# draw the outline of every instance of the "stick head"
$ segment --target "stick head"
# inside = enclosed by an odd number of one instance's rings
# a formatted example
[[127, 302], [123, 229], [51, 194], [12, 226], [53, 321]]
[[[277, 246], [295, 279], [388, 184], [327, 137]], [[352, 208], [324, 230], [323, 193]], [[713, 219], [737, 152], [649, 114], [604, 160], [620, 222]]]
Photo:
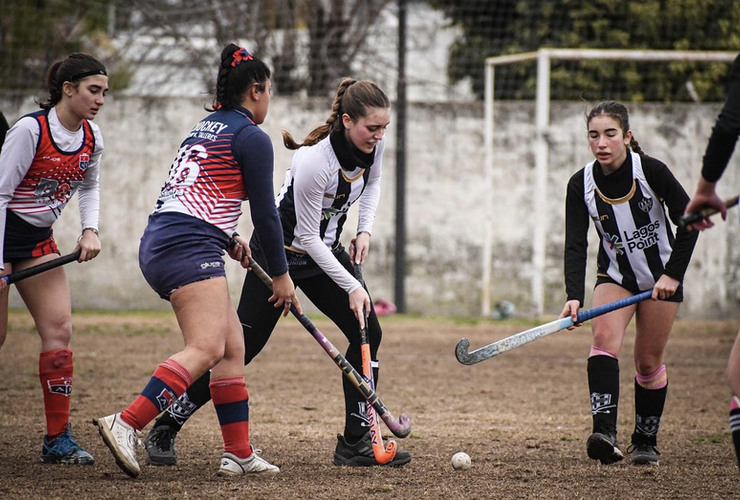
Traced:
[[457, 343], [455, 350], [455, 354], [457, 359], [460, 363], [468, 365], [472, 363], [469, 355], [468, 350], [470, 346], [470, 342], [467, 338], [463, 338]]

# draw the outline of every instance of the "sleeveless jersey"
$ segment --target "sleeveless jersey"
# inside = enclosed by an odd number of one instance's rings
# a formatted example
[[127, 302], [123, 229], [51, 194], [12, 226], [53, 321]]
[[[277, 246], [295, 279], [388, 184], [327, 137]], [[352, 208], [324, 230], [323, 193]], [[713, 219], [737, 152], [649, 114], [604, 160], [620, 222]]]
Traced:
[[192, 216], [212, 224], [231, 236], [236, 228], [241, 212], [242, 202], [247, 199], [242, 169], [234, 154], [233, 148], [236, 135], [246, 127], [258, 127], [245, 113], [230, 108], [212, 113], [196, 124], [188, 136], [183, 142], [170, 168], [169, 175], [161, 190], [154, 212], [178, 212]]
[[52, 213], [57, 218], [84, 180], [95, 148], [95, 138], [90, 123], [86, 120], [82, 120], [83, 142], [76, 151], [68, 152], [61, 150], [54, 141], [49, 126], [48, 110], [42, 110], [28, 115], [36, 119], [40, 127], [37, 149], [30, 168], [16, 189], [7, 207], [17, 213], [26, 214]]
[[584, 198], [590, 216], [593, 221], [601, 239], [598, 255], [598, 275], [606, 275], [626, 288], [636, 288], [640, 290], [648, 290], [655, 285], [671, 255], [674, 239], [663, 205], [645, 179], [640, 156], [630, 151], [632, 157], [633, 187], [625, 197], [618, 199], [609, 199], [601, 194], [594, 180], [593, 173], [594, 162], [589, 163], [584, 170]]

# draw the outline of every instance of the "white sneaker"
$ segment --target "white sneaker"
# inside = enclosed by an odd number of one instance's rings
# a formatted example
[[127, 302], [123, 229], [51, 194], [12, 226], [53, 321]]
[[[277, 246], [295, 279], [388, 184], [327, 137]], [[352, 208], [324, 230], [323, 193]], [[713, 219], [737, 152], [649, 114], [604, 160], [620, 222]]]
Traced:
[[116, 414], [93, 420], [93, 424], [97, 426], [101, 437], [112, 453], [118, 466], [128, 475], [132, 477], [137, 477], [140, 473], [140, 467], [136, 458], [136, 446], [140, 443], [139, 432], [121, 419], [121, 413]]
[[260, 476], [271, 476], [280, 472], [279, 467], [271, 464], [257, 454], [253, 448], [251, 455], [245, 459], [240, 459], [231, 453], [225, 452], [222, 457], [221, 464], [218, 474], [220, 476], [259, 475]]

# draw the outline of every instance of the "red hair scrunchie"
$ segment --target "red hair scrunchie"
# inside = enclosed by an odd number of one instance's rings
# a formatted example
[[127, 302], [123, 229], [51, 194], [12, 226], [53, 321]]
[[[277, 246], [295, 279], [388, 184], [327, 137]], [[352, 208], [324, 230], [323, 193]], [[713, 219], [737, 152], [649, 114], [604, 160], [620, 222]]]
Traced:
[[230, 66], [234, 67], [238, 66], [241, 62], [245, 61], [254, 60], [253, 56], [244, 48], [240, 48], [232, 54], [233, 60]]

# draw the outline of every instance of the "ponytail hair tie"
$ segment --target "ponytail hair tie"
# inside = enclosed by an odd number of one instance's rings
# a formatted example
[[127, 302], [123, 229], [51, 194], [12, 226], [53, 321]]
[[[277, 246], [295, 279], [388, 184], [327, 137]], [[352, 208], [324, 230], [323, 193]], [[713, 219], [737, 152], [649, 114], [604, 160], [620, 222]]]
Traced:
[[230, 67], [236, 67], [244, 61], [248, 61], [254, 59], [252, 55], [245, 49], [240, 47], [239, 49], [232, 54], [233, 60]]

